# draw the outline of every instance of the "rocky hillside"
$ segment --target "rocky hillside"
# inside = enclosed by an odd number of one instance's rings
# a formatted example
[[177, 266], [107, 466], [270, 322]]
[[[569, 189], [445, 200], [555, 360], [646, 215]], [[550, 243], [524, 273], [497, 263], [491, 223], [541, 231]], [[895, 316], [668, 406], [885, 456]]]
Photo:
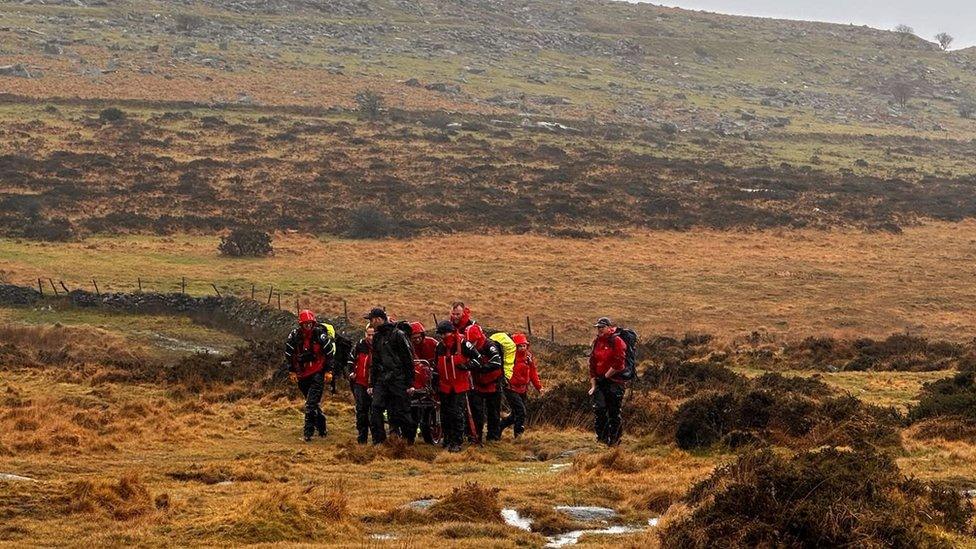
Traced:
[[[32, 0], [0, 4], [0, 110], [0, 200], [5, 205], [0, 231], [23, 236], [27, 224], [59, 236], [121, 230], [217, 230], [256, 219], [273, 228], [348, 234], [355, 231], [356, 206], [368, 206], [401, 221], [380, 234], [478, 230], [586, 232], [588, 224], [677, 228], [695, 227], [842, 226], [890, 229], [925, 218], [958, 219], [973, 215], [970, 154], [976, 108], [976, 58], [970, 51], [947, 53], [917, 37], [861, 27], [714, 15], [649, 5], [606, 1], [464, 1], [346, 0], [323, 2], [281, 0], [116, 2]], [[334, 197], [323, 211], [286, 208], [290, 194], [304, 201], [324, 193]], [[486, 214], [482, 201], [514, 215]], [[445, 196], [432, 210], [430, 196]]]

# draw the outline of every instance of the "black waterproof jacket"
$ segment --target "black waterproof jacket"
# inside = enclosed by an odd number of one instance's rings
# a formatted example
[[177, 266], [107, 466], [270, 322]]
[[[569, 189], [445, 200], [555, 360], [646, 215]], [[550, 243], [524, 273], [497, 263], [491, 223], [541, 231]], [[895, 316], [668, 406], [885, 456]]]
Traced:
[[376, 327], [373, 338], [371, 373], [369, 382], [371, 388], [377, 384], [403, 386], [404, 390], [412, 385], [414, 376], [413, 357], [411, 346], [408, 336], [393, 323], [387, 323]]

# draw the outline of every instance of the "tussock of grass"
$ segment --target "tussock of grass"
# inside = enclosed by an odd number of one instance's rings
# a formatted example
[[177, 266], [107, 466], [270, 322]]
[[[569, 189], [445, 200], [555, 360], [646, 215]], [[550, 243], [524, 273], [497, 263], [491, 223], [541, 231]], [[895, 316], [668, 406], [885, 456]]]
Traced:
[[932, 529], [939, 528], [960, 532], [968, 531], [974, 508], [956, 492], [905, 478], [889, 456], [871, 451], [847, 451], [830, 447], [786, 458], [767, 450], [742, 454], [736, 462], [718, 469], [708, 478], [692, 487], [684, 499], [691, 510], [674, 509], [680, 518], [670, 521], [661, 531], [662, 546], [677, 547], [709, 547], [718, 544], [736, 546], [805, 545], [874, 547], [891, 546], [937, 546], [943, 544]]
[[619, 447], [595, 454], [579, 454], [574, 458], [573, 467], [578, 472], [609, 472], [629, 474], [641, 472], [648, 466], [648, 461], [637, 456]]
[[128, 366], [144, 364], [151, 361], [149, 352], [141, 346], [118, 335], [92, 327], [63, 326], [58, 324], [42, 326], [34, 326], [5, 324], [0, 327], [0, 364], [8, 365], [19, 365], [97, 363], [107, 365], [123, 365]]
[[573, 520], [563, 513], [556, 512], [551, 505], [532, 503], [518, 507], [519, 515], [531, 518], [533, 523], [531, 525], [532, 531], [540, 533], [544, 535], [554, 535], [586, 527], [581, 523]]
[[355, 532], [358, 528], [350, 520], [347, 494], [342, 487], [310, 486], [306, 488], [292, 487], [279, 487], [250, 496], [228, 513], [213, 520], [207, 527], [223, 538], [242, 543], [267, 543], [290, 541], [322, 542]]
[[268, 482], [272, 479], [267, 473], [255, 469], [255, 464], [213, 465], [201, 465], [193, 464], [185, 470], [177, 470], [166, 473], [168, 477], [182, 481], [194, 481], [209, 485], [229, 481], [244, 482], [251, 481]]
[[133, 519], [150, 513], [157, 508], [149, 491], [136, 474], [123, 475], [117, 482], [109, 482], [102, 480], [86, 480], [73, 483], [67, 489], [67, 509], [69, 513], [102, 514], [121, 521]]
[[428, 515], [435, 520], [449, 522], [475, 522], [502, 523], [501, 508], [498, 498], [499, 489], [485, 487], [476, 482], [467, 482], [461, 486], [454, 488], [451, 494], [437, 501], [428, 511]]

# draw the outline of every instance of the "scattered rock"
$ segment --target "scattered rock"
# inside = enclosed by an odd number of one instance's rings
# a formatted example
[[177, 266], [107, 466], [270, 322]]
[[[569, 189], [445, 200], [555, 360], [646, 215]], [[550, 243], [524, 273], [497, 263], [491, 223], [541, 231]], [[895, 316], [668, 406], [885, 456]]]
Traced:
[[0, 481], [19, 482], [39, 482], [35, 479], [31, 478], [13, 474], [5, 473], [0, 473]]
[[587, 522], [588, 521], [607, 521], [618, 517], [619, 515], [615, 510], [608, 508], [596, 506], [556, 506], [555, 510], [564, 514], [576, 520]]

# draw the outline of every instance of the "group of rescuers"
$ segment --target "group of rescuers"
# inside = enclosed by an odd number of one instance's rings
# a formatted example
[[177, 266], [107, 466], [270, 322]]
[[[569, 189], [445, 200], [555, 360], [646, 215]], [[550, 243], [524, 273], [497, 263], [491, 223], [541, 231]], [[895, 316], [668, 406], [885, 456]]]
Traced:
[[[426, 443], [433, 439], [423, 428], [434, 408], [415, 405], [420, 397], [438, 402], [441, 414], [442, 444], [450, 452], [459, 452], [464, 442], [499, 441], [505, 428], [512, 427], [516, 439], [525, 432], [526, 394], [531, 384], [541, 395], [543, 388], [527, 337], [523, 333], [486, 335], [463, 302], [454, 302], [449, 319], [438, 322], [435, 331], [437, 339], [428, 336], [421, 322], [392, 322], [383, 308], [373, 308], [363, 318], [369, 322], [363, 339], [352, 347], [347, 360], [337, 361], [334, 327], [318, 322], [312, 312], [304, 309], [299, 315], [299, 326], [290, 333], [285, 344], [285, 363], [281, 370], [288, 370], [306, 399], [303, 439], [308, 443], [316, 432], [323, 438], [328, 434], [326, 418], [320, 406], [326, 382], [335, 390], [334, 376], [344, 375], [335, 365], [349, 363], [348, 377], [355, 400], [358, 442], [380, 444], [391, 434], [413, 444], [419, 427]], [[620, 415], [625, 383], [620, 377], [624, 364], [626, 347], [609, 318], [603, 317], [596, 322], [597, 335], [593, 343], [589, 364], [590, 389], [595, 415], [595, 429], [598, 440], [610, 446], [618, 444], [622, 433]], [[503, 394], [511, 413], [501, 418]]]

